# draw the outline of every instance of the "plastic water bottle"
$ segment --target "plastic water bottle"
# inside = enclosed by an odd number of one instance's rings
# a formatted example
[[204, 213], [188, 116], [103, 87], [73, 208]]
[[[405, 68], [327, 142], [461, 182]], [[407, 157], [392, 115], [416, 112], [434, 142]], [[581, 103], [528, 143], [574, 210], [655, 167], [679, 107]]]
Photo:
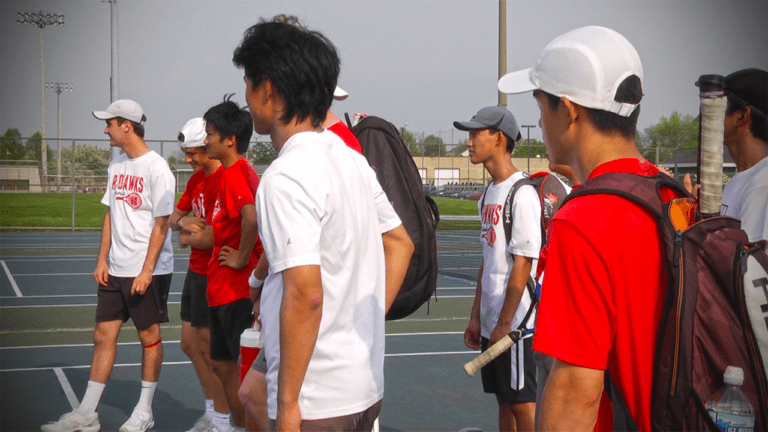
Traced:
[[754, 432], [755, 418], [754, 409], [746, 395], [742, 392], [740, 387], [744, 380], [744, 372], [740, 367], [728, 366], [724, 374], [724, 386], [706, 400], [705, 405], [711, 417], [722, 432]]

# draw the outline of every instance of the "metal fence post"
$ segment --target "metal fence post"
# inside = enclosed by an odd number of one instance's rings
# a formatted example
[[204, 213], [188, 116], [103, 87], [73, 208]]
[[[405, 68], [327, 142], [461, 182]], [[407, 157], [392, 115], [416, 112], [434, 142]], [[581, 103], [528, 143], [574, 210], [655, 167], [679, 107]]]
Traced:
[[75, 139], [72, 142], [72, 163], [71, 170], [72, 178], [71, 193], [72, 197], [71, 216], [71, 229], [74, 233], [75, 229]]

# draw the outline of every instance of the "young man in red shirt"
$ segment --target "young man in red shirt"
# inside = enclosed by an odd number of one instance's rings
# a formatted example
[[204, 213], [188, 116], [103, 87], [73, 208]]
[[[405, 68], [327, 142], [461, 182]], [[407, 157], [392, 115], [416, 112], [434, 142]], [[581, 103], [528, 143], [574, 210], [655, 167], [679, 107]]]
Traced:
[[223, 168], [220, 191], [211, 215], [214, 241], [212, 258], [208, 266], [208, 302], [211, 313], [211, 357], [215, 372], [223, 384], [235, 430], [245, 430], [245, 411], [237, 395], [240, 383], [237, 363], [239, 354], [240, 336], [245, 329], [253, 325], [252, 303], [250, 297], [248, 280], [263, 250], [257, 234], [255, 196], [259, 181], [258, 176], [244, 156], [254, 129], [250, 113], [233, 102], [226, 100], [207, 111], [205, 115], [207, 137], [205, 141], [209, 157], [221, 161]]
[[205, 127], [206, 121], [199, 117], [188, 121], [179, 133], [178, 140], [186, 161], [195, 172], [188, 181], [184, 193], [178, 202], [169, 220], [170, 227], [175, 231], [179, 231], [179, 242], [182, 247], [191, 246], [189, 265], [182, 292], [180, 316], [182, 320], [181, 347], [185, 354], [190, 358], [202, 387], [205, 400], [205, 414], [197, 420], [190, 432], [210, 431], [213, 424], [220, 430], [226, 430], [229, 426], [229, 409], [221, 382], [214, 373], [210, 357], [210, 313], [206, 296], [208, 265], [211, 259], [213, 240], [212, 226], [208, 223], [207, 216], [212, 212], [215, 200], [218, 196], [223, 168], [220, 161], [208, 157], [204, 141], [206, 137]]
[[[660, 235], [654, 216], [629, 200], [612, 195], [596, 194], [573, 199], [561, 208], [549, 224], [549, 249], [533, 348], [556, 359], [542, 394], [538, 430], [613, 430], [611, 405], [603, 390], [605, 372], [609, 371], [641, 431], [649, 430], [653, 363], [657, 329], [666, 286]], [[609, 172], [626, 172], [647, 176], [657, 174], [659, 170], [643, 158], [636, 147], [634, 138], [642, 91], [643, 70], [637, 52], [623, 36], [610, 29], [595, 26], [581, 28], [561, 35], [548, 45], [534, 68], [508, 74], [499, 81], [499, 90], [509, 94], [533, 91], [541, 112], [539, 123], [551, 163], [571, 166], [577, 179], [588, 180]]]

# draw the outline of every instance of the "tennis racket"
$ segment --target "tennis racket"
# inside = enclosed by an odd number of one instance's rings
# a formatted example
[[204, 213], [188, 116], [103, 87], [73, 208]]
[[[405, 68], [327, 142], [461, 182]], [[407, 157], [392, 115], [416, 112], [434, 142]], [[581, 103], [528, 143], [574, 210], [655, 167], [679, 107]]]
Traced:
[[518, 328], [514, 330], [486, 350], [477, 357], [464, 365], [464, 369], [469, 376], [473, 376], [483, 367], [492, 361], [501, 354], [510, 348], [521, 339], [524, 334], [524, 330]]
[[698, 181], [700, 185], [699, 196], [699, 209], [702, 219], [719, 215], [722, 202], [723, 176], [723, 157], [724, 123], [727, 104], [727, 99], [724, 93], [724, 77], [720, 75], [702, 75], [696, 83], [699, 88], [700, 106], [698, 173]]

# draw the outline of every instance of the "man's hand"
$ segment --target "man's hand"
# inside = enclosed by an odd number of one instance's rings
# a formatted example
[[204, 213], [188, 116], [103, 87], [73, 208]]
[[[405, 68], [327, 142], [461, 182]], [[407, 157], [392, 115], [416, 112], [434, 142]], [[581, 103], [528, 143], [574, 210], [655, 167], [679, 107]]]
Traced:
[[298, 401], [289, 404], [285, 403], [279, 405], [276, 420], [276, 431], [300, 431], [301, 421], [301, 414]]
[[152, 280], [152, 274], [142, 271], [134, 280], [131, 287], [131, 295], [142, 295], [146, 292], [148, 287]]
[[690, 173], [686, 173], [683, 179], [683, 184], [686, 190], [690, 193], [696, 198], [698, 199], [699, 193], [699, 184], [693, 185], [692, 180]]
[[470, 321], [464, 334], [464, 342], [467, 347], [474, 350], [477, 350], [481, 348], [480, 337], [480, 324], [479, 319], [474, 319], [470, 318]]
[[238, 250], [226, 245], [222, 247], [217, 259], [220, 261], [220, 266], [226, 266], [230, 267], [234, 269], [241, 269], [247, 264], [249, 255], [246, 255], [244, 259], [240, 258]]
[[489, 338], [489, 342], [488, 346], [491, 346], [502, 339], [511, 332], [510, 327], [511, 325], [499, 322], [494, 329], [491, 334]]
[[206, 224], [206, 220], [202, 217], [188, 216], [182, 219], [181, 227], [183, 231], [187, 231], [191, 233], [199, 233], [205, 228]]
[[99, 260], [93, 273], [95, 279], [98, 284], [103, 286], [107, 286], [108, 282], [108, 264], [105, 262]]

